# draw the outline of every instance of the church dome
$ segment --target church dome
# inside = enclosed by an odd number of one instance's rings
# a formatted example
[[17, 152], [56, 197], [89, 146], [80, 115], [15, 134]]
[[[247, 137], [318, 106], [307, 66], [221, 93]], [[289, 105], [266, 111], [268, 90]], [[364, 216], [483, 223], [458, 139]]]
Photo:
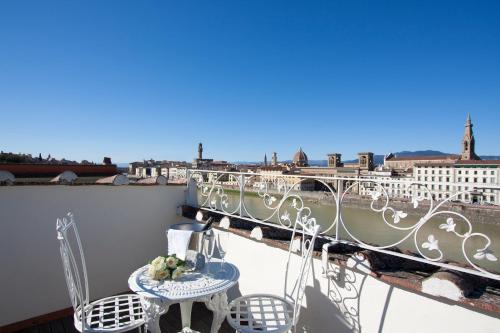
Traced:
[[308, 164], [308, 158], [307, 156], [302, 149], [301, 147], [294, 155], [293, 159], [293, 163], [298, 166], [307, 166]]

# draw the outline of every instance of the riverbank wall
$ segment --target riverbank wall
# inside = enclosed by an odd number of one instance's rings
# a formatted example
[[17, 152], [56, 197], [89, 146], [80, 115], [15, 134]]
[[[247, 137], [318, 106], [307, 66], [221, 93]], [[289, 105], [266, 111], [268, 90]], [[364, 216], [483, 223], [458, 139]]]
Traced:
[[[469, 204], [454, 202], [446, 202], [438, 209], [441, 211], [445, 210], [460, 214], [472, 221], [478, 223], [492, 225], [500, 225], [500, 207], [496, 206], [492, 206]], [[430, 200], [420, 201], [418, 207], [414, 208], [412, 203], [408, 200], [393, 198], [389, 198], [389, 206], [396, 210], [402, 210], [410, 215], [423, 217], [430, 210]], [[289, 196], [300, 196], [304, 201], [321, 205], [333, 206], [336, 204], [334, 196], [330, 193], [326, 192], [300, 191], [290, 191]], [[342, 208], [353, 208], [370, 210], [372, 202], [371, 197], [365, 197], [353, 194], [344, 195], [342, 202]], [[259, 197], [259, 190], [246, 188], [245, 196], [249, 195]], [[283, 193], [276, 190], [267, 190], [267, 193], [278, 197], [282, 197]], [[232, 188], [225, 188], [226, 193], [239, 193], [239, 190]], [[434, 201], [434, 209], [441, 201]], [[380, 198], [379, 203], [386, 199]], [[376, 207], [380, 208], [380, 204]]]

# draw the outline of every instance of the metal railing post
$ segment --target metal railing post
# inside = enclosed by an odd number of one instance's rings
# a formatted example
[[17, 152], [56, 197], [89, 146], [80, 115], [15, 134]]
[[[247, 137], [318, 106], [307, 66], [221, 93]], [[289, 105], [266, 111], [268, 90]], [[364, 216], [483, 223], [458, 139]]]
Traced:
[[188, 179], [187, 177], [187, 188], [186, 203], [191, 206], [194, 207], [198, 207], [197, 192], [197, 186], [196, 182], [193, 178], [189, 177]]
[[336, 223], [335, 230], [335, 240], [339, 240], [339, 234], [341, 219], [340, 217], [341, 213], [341, 198], [343, 194], [344, 189], [343, 188], [343, 182], [340, 178], [337, 181], [337, 188], [336, 207], [337, 205], [335, 223]]
[[190, 181], [191, 171], [192, 170], [188, 169], [186, 171], [186, 183], [185, 200], [185, 204], [187, 204], [189, 199], [188, 200], [190, 185]]
[[240, 186], [240, 196], [239, 201], [240, 199], [239, 208], [239, 215], [242, 216], [243, 216], [243, 207], [244, 195], [245, 183], [244, 185], [245, 176], [242, 174], [241, 173], [239, 178]]

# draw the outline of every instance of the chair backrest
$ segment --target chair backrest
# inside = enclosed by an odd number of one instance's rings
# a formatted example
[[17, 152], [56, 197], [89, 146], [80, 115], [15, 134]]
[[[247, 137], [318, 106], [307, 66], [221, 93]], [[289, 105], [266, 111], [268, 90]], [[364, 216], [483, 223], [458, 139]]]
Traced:
[[[310, 217], [310, 210], [305, 208], [298, 211], [291, 238], [286, 266], [286, 270], [284, 292], [284, 298], [293, 303], [294, 307], [293, 312], [293, 321], [294, 325], [297, 323], [304, 294], [311, 266], [314, 246], [319, 230], [320, 226], [316, 224], [316, 219]], [[294, 279], [290, 276], [290, 265], [292, 257], [296, 258], [300, 268]], [[296, 254], [293, 252], [299, 252]]]
[[85, 309], [89, 303], [89, 293], [87, 273], [84, 255], [77, 227], [72, 213], [68, 213], [65, 217], [57, 219], [56, 225], [57, 237], [60, 243], [60, 252], [66, 281], [71, 302], [75, 312], [75, 314], [79, 314], [82, 325], [82, 332], [84, 331], [85, 323]]

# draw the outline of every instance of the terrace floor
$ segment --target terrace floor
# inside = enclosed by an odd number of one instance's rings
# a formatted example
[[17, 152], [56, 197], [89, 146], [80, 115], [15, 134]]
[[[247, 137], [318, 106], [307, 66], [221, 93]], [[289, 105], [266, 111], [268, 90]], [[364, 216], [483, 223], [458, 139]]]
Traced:
[[[19, 331], [18, 333], [78, 333], [73, 324], [73, 318], [70, 316], [64, 318]], [[212, 312], [207, 309], [203, 303], [194, 303], [192, 310], [192, 323], [191, 328], [202, 333], [209, 333], [212, 321]], [[178, 304], [170, 306], [169, 311], [160, 318], [160, 325], [162, 333], [175, 333], [181, 331], [181, 321], [180, 308]], [[220, 330], [218, 331], [221, 333], [234, 333], [235, 331], [224, 321]], [[138, 329], [131, 331], [133, 333], [138, 333]]]

